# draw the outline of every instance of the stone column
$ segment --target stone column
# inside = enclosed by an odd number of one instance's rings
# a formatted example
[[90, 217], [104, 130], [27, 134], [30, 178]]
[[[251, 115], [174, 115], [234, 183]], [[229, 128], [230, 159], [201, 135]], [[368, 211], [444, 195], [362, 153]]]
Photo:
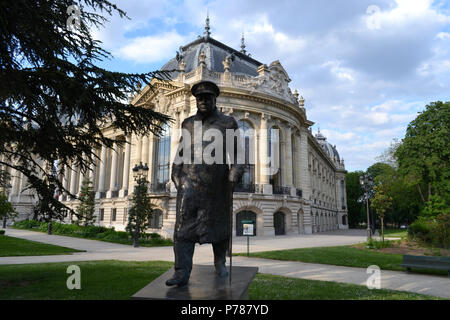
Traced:
[[312, 190], [311, 185], [311, 173], [308, 166], [308, 154], [309, 150], [308, 137], [309, 134], [306, 128], [301, 128], [300, 132], [299, 155], [298, 161], [300, 162], [300, 187], [302, 190], [302, 198], [307, 202], [304, 206], [304, 221], [305, 233], [309, 234], [312, 233], [312, 221], [313, 217], [311, 215], [311, 194]]
[[23, 190], [26, 188], [27, 181], [27, 177], [21, 172], [19, 172], [19, 191], [18, 195], [17, 202], [21, 202], [21, 196], [26, 195], [26, 191]]
[[137, 150], [137, 154], [136, 161], [138, 164], [141, 160], [142, 162], [142, 137], [138, 136], [136, 137], [137, 143], [137, 147], [136, 145]]
[[300, 136], [296, 134], [295, 137], [295, 150], [294, 148], [295, 155], [296, 177], [295, 186], [301, 189], [301, 169], [300, 150]]
[[285, 185], [286, 186], [291, 188], [291, 195], [295, 197], [295, 190], [293, 187], [293, 169], [292, 162], [293, 164], [292, 143], [292, 133], [291, 126], [292, 125], [288, 124], [285, 130], [285, 145], [284, 143], [285, 149], [284, 153], [285, 157], [283, 158], [285, 171], [284, 177]]
[[[70, 185], [70, 193], [74, 195], [76, 195], [77, 189], [76, 191], [77, 175], [76, 166], [75, 168], [73, 163], [72, 165], [74, 167], [69, 170], [71, 170]], [[71, 199], [75, 199], [73, 198], [71, 197]]]
[[111, 164], [110, 179], [110, 184], [109, 189], [107, 194], [107, 198], [111, 198], [112, 196], [112, 192], [113, 192], [117, 191], [118, 185], [118, 174], [117, 170], [118, 164], [118, 155], [119, 149], [117, 143], [113, 143], [112, 158]]
[[272, 187], [269, 183], [269, 168], [270, 160], [268, 156], [268, 126], [267, 122], [268, 120], [268, 116], [264, 114], [261, 114], [260, 130], [259, 135], [259, 163], [260, 171], [259, 173], [260, 179], [259, 183], [263, 186], [263, 193], [268, 194], [272, 194]]
[[144, 136], [142, 139], [142, 151], [141, 160], [144, 166], [146, 163], [148, 166], [149, 160], [149, 141], [148, 136]]
[[106, 165], [106, 151], [107, 151], [105, 146], [102, 146], [100, 158], [99, 178], [98, 191], [97, 189], [96, 197], [97, 199], [100, 198], [100, 194], [104, 192], [105, 190], [105, 185]]
[[125, 192], [128, 191], [129, 183], [130, 160], [131, 148], [131, 136], [127, 136], [129, 137], [126, 137], [125, 152], [124, 162], [123, 171], [123, 175], [122, 188], [119, 192], [119, 197], [123, 197], [125, 196]]
[[[81, 167], [77, 168], [79, 169], [79, 177], [78, 194], [82, 193], [81, 192], [82, 187], [83, 183], [83, 179], [84, 180], [87, 173], [83, 173], [81, 169]], [[86, 159], [85, 155], [84, 157], [83, 155], [83, 159]]]
[[16, 198], [19, 194], [20, 182], [20, 172], [15, 169], [13, 169], [12, 172], [13, 176], [12, 189], [11, 196], [15, 196]]
[[149, 168], [147, 180], [151, 183], [153, 182], [152, 179], [153, 175], [154, 163], [154, 158], [153, 160], [154, 154], [154, 143], [155, 139], [153, 134], [150, 134], [149, 138], [148, 157], [148, 166]]
[[[69, 170], [70, 170], [68, 166], [66, 164], [64, 167], [63, 188], [66, 190], [69, 190], [70, 186], [69, 181], [70, 181], [69, 176]], [[68, 192], [64, 191], [63, 195], [67, 195], [67, 193]]]
[[95, 188], [95, 172], [96, 168], [95, 163], [95, 159], [94, 157], [94, 162], [90, 164], [88, 175], [91, 182], [93, 188]]

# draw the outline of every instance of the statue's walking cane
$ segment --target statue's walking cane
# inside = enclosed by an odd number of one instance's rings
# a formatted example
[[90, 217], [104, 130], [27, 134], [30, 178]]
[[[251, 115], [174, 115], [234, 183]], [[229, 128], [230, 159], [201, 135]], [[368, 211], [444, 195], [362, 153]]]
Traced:
[[232, 243], [233, 223], [233, 196], [234, 184], [235, 183], [231, 182], [230, 202], [230, 230], [229, 247], [230, 263], [229, 282], [229, 283], [231, 287], [232, 279]]

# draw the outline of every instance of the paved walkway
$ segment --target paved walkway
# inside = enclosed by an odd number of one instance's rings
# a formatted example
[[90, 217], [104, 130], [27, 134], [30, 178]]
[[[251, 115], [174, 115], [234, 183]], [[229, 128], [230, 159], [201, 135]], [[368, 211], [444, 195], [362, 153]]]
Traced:
[[[157, 260], [174, 261], [172, 247], [146, 247], [134, 248], [130, 246], [92, 240], [53, 235], [49, 236], [43, 233], [23, 230], [7, 229], [6, 234], [15, 237], [82, 250], [86, 250], [86, 252], [69, 255], [38, 256], [22, 257], [0, 257], [0, 265], [57, 262], [104, 260], [145, 261]], [[370, 274], [366, 273], [366, 269], [319, 264], [241, 257], [233, 257], [233, 266], [257, 266], [260, 273], [264, 273], [306, 279], [338, 282], [365, 285]], [[365, 241], [365, 230], [341, 230], [331, 232], [309, 235], [292, 235], [276, 237], [257, 237], [251, 238], [250, 247], [251, 252], [310, 247], [347, 245]], [[406, 291], [442, 297], [450, 298], [450, 279], [445, 276], [422, 275], [396, 271], [387, 271], [381, 270], [381, 288]], [[210, 264], [213, 259], [212, 248], [210, 244], [196, 246], [194, 257], [194, 264]], [[233, 252], [246, 252], [247, 241], [245, 237], [233, 238]]]

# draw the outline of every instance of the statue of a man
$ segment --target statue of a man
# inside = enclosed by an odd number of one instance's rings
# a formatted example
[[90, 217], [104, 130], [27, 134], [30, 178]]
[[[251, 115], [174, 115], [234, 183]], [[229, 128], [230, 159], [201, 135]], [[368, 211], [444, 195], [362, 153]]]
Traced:
[[[212, 243], [214, 255], [214, 262], [216, 274], [220, 277], [226, 277], [228, 273], [225, 264], [229, 241], [231, 234], [230, 225], [232, 202], [232, 185], [240, 180], [245, 167], [235, 161], [238, 147], [234, 140], [231, 166], [228, 165], [227, 157], [232, 152], [227, 152], [226, 129], [238, 130], [238, 126], [234, 118], [223, 114], [216, 107], [216, 99], [220, 92], [219, 88], [212, 82], [203, 81], [194, 85], [191, 90], [197, 101], [197, 114], [187, 118], [182, 122], [182, 129], [187, 130], [191, 139], [190, 144], [182, 141], [187, 138], [182, 135], [177, 153], [185, 152], [181, 149], [187, 145], [191, 148], [192, 161], [179, 161], [173, 164], [171, 177], [177, 189], [176, 218], [174, 237], [175, 273], [172, 278], [166, 281], [166, 285], [171, 286], [175, 285], [182, 286], [188, 283], [192, 267], [192, 261], [195, 244]], [[197, 131], [200, 127], [203, 133], [210, 129], [220, 133], [222, 137], [222, 151], [223, 158], [211, 164], [206, 164], [203, 158], [199, 164], [194, 158], [198, 152], [199, 147], [195, 145], [195, 136], [194, 127]], [[212, 141], [205, 141], [202, 137], [200, 145], [201, 154]]]

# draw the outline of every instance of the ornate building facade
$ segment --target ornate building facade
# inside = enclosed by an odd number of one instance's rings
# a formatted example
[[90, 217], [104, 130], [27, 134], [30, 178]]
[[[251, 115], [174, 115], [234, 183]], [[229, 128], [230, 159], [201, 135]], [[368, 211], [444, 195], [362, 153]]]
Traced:
[[[179, 128], [184, 119], [196, 113], [196, 101], [189, 91], [192, 85], [202, 80], [213, 81], [219, 86], [221, 93], [217, 100], [217, 107], [226, 114], [234, 117], [245, 137], [245, 157], [255, 159], [247, 164], [242, 181], [235, 189], [233, 205], [234, 228], [233, 235], [242, 235], [242, 220], [256, 220], [256, 235], [306, 234], [348, 228], [344, 163], [337, 151], [320, 132], [314, 136], [311, 130], [313, 123], [306, 116], [305, 101], [296, 90], [293, 94], [288, 85], [290, 81], [288, 74], [279, 61], [275, 61], [268, 65], [259, 62], [246, 53], [243, 39], [240, 52], [210, 37], [208, 25], [204, 36], [180, 48], [180, 52], [163, 66], [162, 70], [180, 70], [173, 73], [170, 81], [152, 81], [153, 88], [145, 87], [132, 98], [131, 104], [170, 115], [175, 121], [165, 125], [163, 134], [159, 136], [126, 136], [112, 128], [104, 128], [105, 135], [112, 137], [120, 137], [128, 142], [124, 147], [115, 146], [114, 150], [103, 148], [97, 151], [100, 159], [88, 173], [96, 193], [97, 224], [123, 230], [127, 223], [131, 197], [135, 184], [131, 170], [138, 162], [147, 163], [149, 168], [147, 179], [150, 183], [149, 194], [156, 209], [149, 232], [157, 232], [165, 236], [172, 236], [175, 220], [176, 190], [170, 179], [171, 168], [180, 136]], [[32, 194], [21, 194], [21, 187], [25, 182], [18, 176], [13, 182], [10, 199], [22, 215], [28, 215], [34, 198]], [[81, 183], [85, 177], [76, 170], [65, 170], [63, 184], [73, 195], [81, 191]], [[267, 175], [267, 163], [261, 160], [275, 152], [279, 155], [279, 169], [275, 174]], [[63, 195], [62, 199], [67, 206], [75, 209], [79, 201]], [[279, 143], [274, 151], [271, 142], [273, 129], [278, 129]]]

